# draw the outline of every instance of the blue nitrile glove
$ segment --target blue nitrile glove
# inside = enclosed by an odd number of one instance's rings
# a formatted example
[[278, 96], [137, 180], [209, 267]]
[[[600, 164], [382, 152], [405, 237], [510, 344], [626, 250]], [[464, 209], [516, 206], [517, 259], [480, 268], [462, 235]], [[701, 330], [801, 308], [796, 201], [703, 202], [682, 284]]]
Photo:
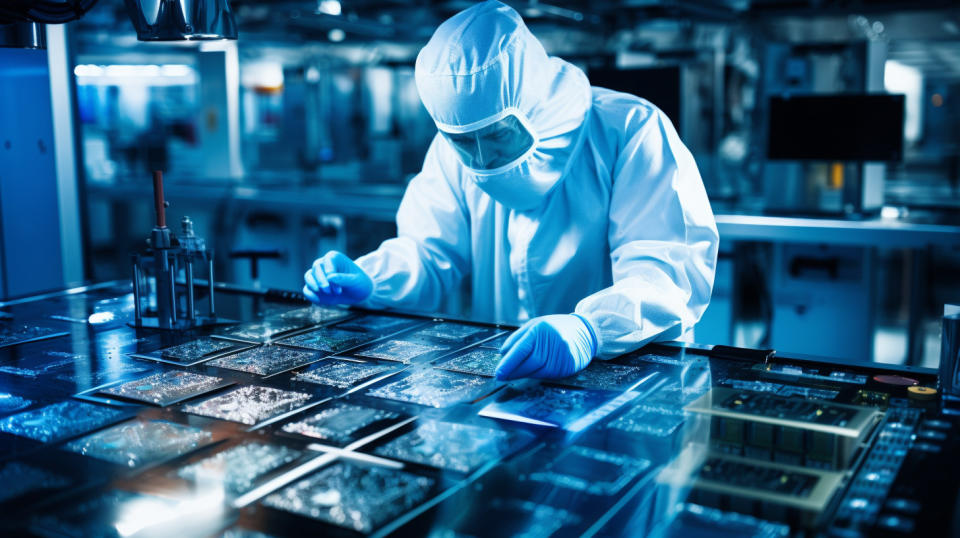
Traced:
[[544, 316], [531, 319], [507, 339], [501, 349], [502, 358], [496, 370], [496, 378], [500, 380], [510, 380], [524, 377], [543, 378], [561, 378], [569, 376], [586, 367], [597, 351], [597, 339], [592, 327], [586, 320], [574, 314]]
[[373, 291], [373, 281], [364, 271], [345, 254], [335, 251], [330, 251], [322, 257], [317, 259], [309, 270], [304, 274], [305, 284], [303, 292], [307, 299], [318, 305], [351, 304], [365, 300]]

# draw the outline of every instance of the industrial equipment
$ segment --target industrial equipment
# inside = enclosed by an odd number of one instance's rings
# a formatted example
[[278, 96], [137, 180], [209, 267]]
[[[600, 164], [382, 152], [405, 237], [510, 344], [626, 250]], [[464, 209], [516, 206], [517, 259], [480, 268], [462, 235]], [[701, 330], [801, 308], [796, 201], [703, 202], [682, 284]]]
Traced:
[[138, 39], [142, 41], [169, 41], [192, 40], [237, 39], [237, 26], [229, 5], [229, 0], [196, 0], [189, 2], [174, 0], [163, 0], [148, 2], [137, 0], [125, 0], [130, 19], [137, 31]]
[[942, 318], [941, 337], [941, 349], [939, 369], [940, 379], [940, 387], [945, 402], [954, 407], [960, 400], [960, 305], [950, 305], [944, 306], [944, 314]]
[[[96, 6], [98, 0], [9, 0], [0, 5], [0, 107], [0, 137], [6, 141], [0, 153], [0, 165], [5, 172], [0, 182], [4, 206], [0, 210], [4, 238], [0, 242], [0, 297], [6, 298], [53, 290], [78, 284], [83, 280], [83, 259], [77, 174], [73, 140], [74, 100], [70, 79], [73, 75], [65, 23], [80, 19]], [[237, 39], [237, 27], [228, 0], [161, 0], [151, 1], [127, 0], [126, 5], [140, 41]], [[34, 248], [29, 260], [24, 259], [22, 244], [44, 244], [44, 249]], [[39, 226], [34, 215], [58, 215], [60, 219], [47, 219]], [[211, 52], [204, 59], [210, 61], [219, 54]], [[14, 258], [21, 262], [15, 265], [6, 261]]]
[[880, 40], [836, 45], [773, 43], [767, 47], [764, 60], [766, 125], [759, 125], [769, 138], [763, 172], [764, 210], [784, 214], [827, 215], [873, 215], [882, 207], [887, 163], [902, 159], [903, 133], [903, 96], [884, 95], [883, 75], [887, 53], [886, 44]]
[[[179, 238], [166, 226], [166, 208], [168, 204], [164, 199], [162, 171], [154, 171], [153, 178], [156, 223], [147, 241], [150, 247], [146, 252], [133, 254], [133, 290], [134, 294], [135, 326], [177, 330], [224, 323], [229, 321], [218, 319], [215, 312], [214, 287], [214, 265], [213, 252], [207, 249], [204, 240], [194, 234], [192, 221], [185, 215], [181, 222], [181, 234]], [[206, 316], [198, 316], [195, 303], [194, 270], [195, 262], [207, 266], [208, 312]], [[180, 270], [184, 270], [186, 305], [181, 309], [177, 289], [177, 280]], [[155, 305], [153, 313], [143, 305], [145, 297], [148, 305]]]
[[[187, 2], [176, 0], [125, 0], [127, 11], [140, 41], [169, 41], [194, 40], [237, 39], [237, 26], [228, 0], [198, 0]], [[68, 0], [62, 1], [40, 0], [11, 0], [0, 7], [0, 46], [11, 46], [29, 48], [44, 48], [42, 24], [62, 24], [81, 18], [96, 5], [97, 0]]]

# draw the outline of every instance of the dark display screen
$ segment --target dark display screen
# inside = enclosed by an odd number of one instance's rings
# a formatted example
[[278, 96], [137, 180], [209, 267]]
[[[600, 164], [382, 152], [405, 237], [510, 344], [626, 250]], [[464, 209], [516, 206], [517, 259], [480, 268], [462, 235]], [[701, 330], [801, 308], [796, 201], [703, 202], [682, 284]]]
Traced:
[[845, 94], [843, 95], [775, 97], [770, 98], [768, 158], [775, 159], [804, 160], [808, 159], [860, 161], [896, 161], [902, 158], [903, 145], [904, 95], [887, 95]]

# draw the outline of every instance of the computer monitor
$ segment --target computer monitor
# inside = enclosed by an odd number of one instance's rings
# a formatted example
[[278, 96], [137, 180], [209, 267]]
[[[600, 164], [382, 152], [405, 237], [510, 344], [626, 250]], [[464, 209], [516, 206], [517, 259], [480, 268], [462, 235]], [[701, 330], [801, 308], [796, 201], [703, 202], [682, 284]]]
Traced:
[[769, 99], [769, 136], [767, 156], [771, 159], [786, 160], [890, 161], [899, 161], [903, 156], [904, 95], [885, 94], [844, 94], [838, 95], [775, 96]]

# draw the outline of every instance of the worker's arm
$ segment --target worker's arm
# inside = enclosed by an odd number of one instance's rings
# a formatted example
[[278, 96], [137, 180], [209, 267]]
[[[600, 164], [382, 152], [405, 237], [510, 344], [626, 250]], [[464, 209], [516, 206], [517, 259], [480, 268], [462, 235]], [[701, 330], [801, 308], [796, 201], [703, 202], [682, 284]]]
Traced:
[[614, 168], [609, 218], [608, 239], [611, 251], [613, 285], [581, 300], [574, 311], [591, 323], [597, 338], [597, 357], [608, 358], [630, 351], [656, 339], [662, 340], [678, 338], [698, 321], [709, 303], [713, 283], [719, 237], [712, 211], [694, 159], [662, 112], [653, 108], [628, 137]]
[[374, 280], [373, 292], [367, 301], [370, 306], [435, 311], [440, 311], [444, 297], [456, 291], [463, 276], [470, 271], [470, 233], [468, 212], [460, 190], [459, 171], [446, 169], [442, 162], [452, 160], [439, 158], [439, 152], [447, 150], [437, 136], [428, 150], [422, 171], [412, 179], [406, 191], [397, 214], [398, 237], [384, 241], [377, 250], [358, 259], [357, 264]]

